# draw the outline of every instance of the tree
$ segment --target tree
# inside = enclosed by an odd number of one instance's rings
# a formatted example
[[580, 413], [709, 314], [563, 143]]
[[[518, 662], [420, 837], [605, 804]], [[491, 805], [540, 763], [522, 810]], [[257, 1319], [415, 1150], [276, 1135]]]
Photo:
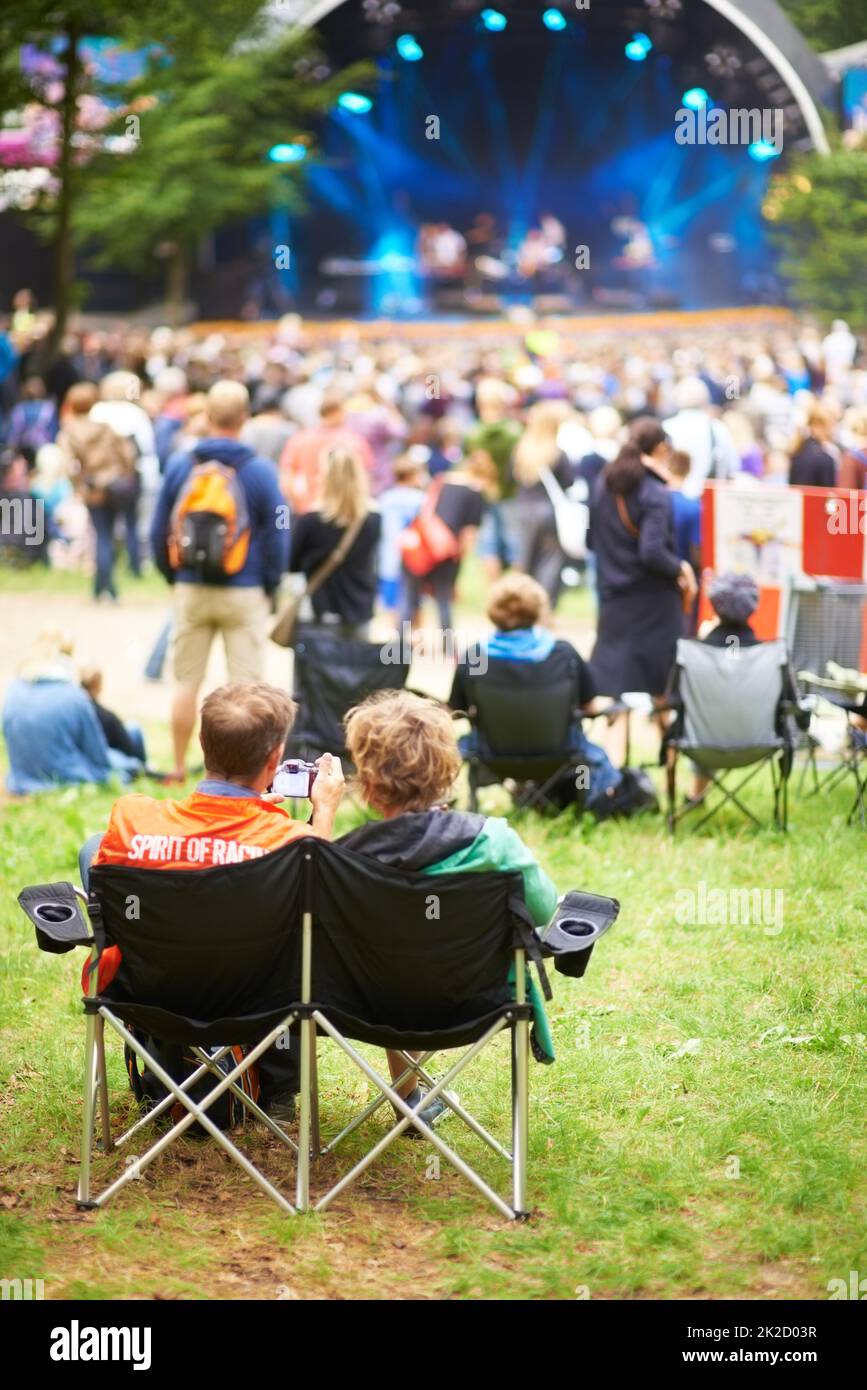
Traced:
[[[0, 10], [0, 68], [4, 112], [35, 102], [58, 116], [54, 194], [39, 199], [33, 214], [39, 231], [52, 247], [55, 320], [48, 347], [51, 353], [61, 341], [72, 300], [74, 279], [74, 253], [71, 228], [72, 210], [86, 168], [76, 151], [76, 142], [81, 130], [79, 111], [81, 100], [98, 88], [82, 61], [81, 42], [86, 35], [124, 34], [129, 26], [129, 6], [125, 0], [18, 0]], [[21, 68], [21, 48], [29, 43], [46, 55], [53, 51], [57, 64], [57, 77], [34, 83]]]
[[300, 207], [301, 165], [280, 166], [267, 160], [268, 151], [274, 144], [291, 143], [312, 150], [312, 138], [304, 126], [334, 103], [343, 86], [363, 80], [369, 70], [359, 65], [337, 76], [301, 78], [297, 71], [314, 42], [311, 33], [285, 32], [277, 40], [259, 35], [248, 3], [219, 0], [209, 6], [208, 23], [192, 22], [186, 5], [173, 26], [160, 25], [164, 36], [141, 77], [126, 92], [127, 103], [107, 132], [120, 137], [129, 152], [103, 151], [95, 158], [72, 224], [78, 242], [96, 247], [95, 265], [121, 265], [137, 271], [152, 269], [155, 251], [161, 252], [166, 264], [166, 288], [170, 319], [176, 320], [185, 296], [188, 267], [201, 239], [233, 219], [253, 215], [272, 205]]
[[816, 50], [820, 52], [828, 51], [854, 43], [867, 34], [867, 0], [781, 0], [782, 7], [792, 21]]
[[[200, 237], [232, 217], [259, 212], [272, 197], [287, 196], [287, 175], [265, 159], [270, 145], [285, 140], [336, 98], [338, 78], [299, 80], [295, 66], [314, 41], [312, 35], [281, 28], [266, 32], [260, 0], [161, 0], [159, 7], [131, 6], [127, 0], [18, 0], [0, 9], [0, 74], [5, 112], [37, 103], [56, 117], [53, 188], [24, 213], [52, 247], [55, 317], [47, 354], [58, 347], [75, 296], [74, 253], [76, 243], [95, 243], [101, 263], [151, 269], [154, 249], [160, 243], [173, 247], [166, 269], [173, 299], [183, 295], [186, 259]], [[143, 54], [144, 70], [134, 82], [112, 85], [84, 61], [83, 40], [108, 35], [125, 49]], [[36, 84], [21, 68], [20, 52], [25, 43], [56, 58], [56, 73]], [[368, 69], [355, 68], [341, 80], [360, 82]], [[96, 127], [84, 117], [89, 102], [90, 115], [103, 102]]]
[[849, 318], [861, 330], [867, 328], [867, 278], [863, 272], [867, 259], [867, 149], [838, 147], [828, 157], [813, 153], [795, 157], [786, 171], [772, 177], [764, 205], [764, 217], [772, 224], [774, 239], [783, 249], [782, 271], [790, 281], [796, 299], [826, 320], [839, 315]]

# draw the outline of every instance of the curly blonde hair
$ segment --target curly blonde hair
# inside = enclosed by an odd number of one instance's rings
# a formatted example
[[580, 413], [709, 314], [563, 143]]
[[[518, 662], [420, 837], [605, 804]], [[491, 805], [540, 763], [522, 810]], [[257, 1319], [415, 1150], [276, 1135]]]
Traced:
[[404, 691], [386, 691], [377, 693], [349, 711], [345, 719], [346, 745], [356, 769], [357, 779], [364, 801], [383, 814], [429, 810], [449, 795], [462, 764], [449, 712], [435, 702]]
[[487, 609], [487, 616], [497, 629], [505, 632], [529, 628], [546, 621], [551, 610], [547, 594], [543, 587], [531, 576], [513, 571], [496, 581], [490, 591]]

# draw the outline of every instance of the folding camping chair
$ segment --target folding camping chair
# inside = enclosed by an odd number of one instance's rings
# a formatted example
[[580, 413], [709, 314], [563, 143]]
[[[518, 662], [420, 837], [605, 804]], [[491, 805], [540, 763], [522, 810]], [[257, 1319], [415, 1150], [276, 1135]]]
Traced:
[[804, 751], [806, 755], [798, 785], [799, 792], [803, 791], [809, 775], [812, 784], [810, 795], [831, 790], [852, 774], [856, 784], [856, 801], [849, 818], [850, 822], [859, 810], [863, 819], [861, 763], [862, 743], [861, 731], [852, 726], [851, 714], [863, 713], [864, 698], [835, 680], [824, 677], [829, 665], [860, 671], [867, 670], [867, 584], [797, 575], [791, 578], [785, 595], [786, 639], [792, 665], [803, 685], [811, 687], [817, 698], [842, 710], [849, 726], [842, 756], [821, 778], [817, 763], [819, 741], [808, 734], [798, 741], [795, 752]]
[[296, 719], [286, 744], [285, 757], [312, 760], [327, 752], [346, 758], [343, 719], [350, 708], [378, 690], [401, 690], [406, 684], [410, 662], [402, 657], [399, 661], [384, 660], [384, 644], [341, 639], [319, 629], [301, 626], [294, 646], [293, 697], [299, 707]]
[[[509, 1220], [527, 1216], [530, 1039], [533, 1009], [528, 1000], [528, 962], [550, 954], [564, 974], [581, 975], [593, 943], [615, 919], [620, 906], [613, 900], [582, 894], [564, 903], [558, 939], [550, 948], [536, 936], [524, 905], [521, 876], [503, 873], [428, 875], [391, 869], [326, 842], [316, 842], [315, 900], [303, 928], [301, 1059], [302, 1088], [299, 1129], [298, 1207], [308, 1207], [308, 1134], [311, 1124], [318, 1128], [318, 1096], [306, 1083], [315, 1053], [317, 1031], [332, 1040], [380, 1093], [320, 1151], [327, 1156], [388, 1101], [401, 1117], [312, 1207], [324, 1211], [410, 1124]], [[499, 1141], [447, 1089], [499, 1034], [506, 1032], [511, 1038], [511, 1149]], [[435, 1098], [442, 1099], [457, 1118], [511, 1169], [511, 1203], [507, 1201], [420, 1116]], [[397, 1050], [407, 1065], [401, 1077], [390, 1083], [357, 1049], [356, 1042]], [[396, 1087], [412, 1076], [430, 1087], [414, 1109], [401, 1098]], [[428, 1065], [437, 1051], [466, 1049], [437, 1080]]]
[[[551, 955], [562, 974], [581, 976], [595, 942], [617, 917], [617, 902], [587, 894], [568, 894], [546, 940], [539, 942], [528, 921], [519, 874], [405, 874], [311, 837], [247, 863], [192, 872], [151, 871], [103, 866], [92, 868], [87, 906], [94, 931], [90, 932], [70, 883], [24, 889], [18, 900], [33, 922], [41, 949], [60, 953], [84, 944], [91, 952], [86, 1018], [83, 1121], [78, 1206], [101, 1208], [196, 1120], [287, 1215], [310, 1209], [310, 1158], [330, 1153], [387, 1101], [402, 1117], [313, 1207], [322, 1211], [410, 1124], [509, 1220], [527, 1215], [528, 1083], [532, 1007], [528, 1000], [527, 960]], [[497, 1035], [507, 1030], [511, 1037], [512, 1150], [492, 1136], [446, 1089]], [[239, 1085], [243, 1075], [268, 1047], [295, 1025], [300, 1031], [300, 1099], [297, 1147]], [[106, 1022], [166, 1086], [167, 1099], [116, 1139], [111, 1133], [104, 1040]], [[296, 1158], [296, 1202], [291, 1202], [208, 1117], [208, 1108], [229, 1088]], [[322, 1148], [320, 1143], [316, 1034], [332, 1039], [381, 1094]], [[469, 1129], [512, 1168], [510, 1205], [420, 1117], [438, 1095]], [[126, 1144], [176, 1102], [189, 1112], [97, 1195], [91, 1191], [95, 1113], [99, 1109], [104, 1154]], [[180, 1084], [165, 1071], [141, 1041], [137, 1033], [190, 1045], [200, 1067]], [[189, 1094], [232, 1044], [248, 1045], [247, 1055], [197, 1104]], [[403, 1076], [391, 1084], [357, 1049], [357, 1042], [398, 1049], [407, 1063]], [[99, 960], [110, 945], [121, 948], [122, 964], [111, 984], [99, 990]], [[394, 1088], [413, 1075], [431, 1087], [413, 1110]], [[436, 1050], [467, 1049], [437, 1081], [427, 1067]], [[138, 911], [126, 916], [132, 896]]]
[[576, 789], [574, 804], [576, 816], [582, 813], [584, 799], [578, 774], [583, 764], [580, 752], [568, 750], [572, 731], [583, 715], [573, 704], [574, 684], [568, 673], [558, 680], [547, 680], [543, 668], [532, 662], [499, 662], [472, 677], [473, 704], [467, 712], [472, 729], [465, 757], [468, 770], [470, 810], [478, 810], [478, 788], [513, 780], [517, 785], [513, 798], [516, 808], [562, 808], [551, 798], [555, 787], [569, 778]]
[[[286, 1214], [296, 1208], [208, 1116], [208, 1109], [228, 1090], [293, 1153], [297, 1146], [258, 1105], [242, 1084], [254, 1063], [301, 1018], [297, 1004], [300, 982], [301, 900], [307, 839], [238, 865], [190, 871], [158, 871], [109, 866], [91, 867], [87, 897], [68, 882], [24, 889], [18, 900], [36, 928], [38, 944], [44, 950], [60, 954], [80, 945], [90, 947], [89, 988], [83, 1003], [86, 1020], [83, 1117], [78, 1206], [86, 1209], [102, 1207], [196, 1121]], [[106, 1023], [166, 1089], [166, 1098], [119, 1136], [112, 1136], [104, 1039]], [[187, 1112], [179, 1122], [160, 1136], [97, 1196], [91, 1188], [95, 1112], [100, 1111], [103, 1153], [126, 1146], [177, 1103]], [[141, 1040], [145, 1037], [188, 1046], [199, 1065], [182, 1083], [175, 1080]], [[118, 947], [122, 960], [116, 976], [104, 989], [99, 988], [100, 964], [108, 947]], [[238, 1044], [249, 1048], [227, 1075], [219, 1063]], [[189, 1095], [211, 1072], [218, 1081], [198, 1102]], [[93, 931], [88, 928], [78, 900], [85, 902]]]
[[[773, 785], [775, 826], [787, 830], [787, 785], [792, 763], [792, 739], [785, 716], [798, 708], [784, 699], [789, 658], [784, 640], [778, 639], [749, 647], [719, 648], [691, 639], [678, 639], [675, 688], [672, 706], [679, 711], [663, 745], [667, 749], [668, 825], [672, 833], [684, 816], [698, 808], [693, 802], [676, 808], [676, 767], [678, 755], [685, 754], [724, 796], [693, 828], [700, 829], [729, 801], [757, 826], [761, 823], [740, 799], [740, 792], [766, 764], [770, 767]], [[733, 790], [725, 783], [729, 775], [740, 769], [750, 769]], [[706, 796], [697, 805], [706, 805]]]

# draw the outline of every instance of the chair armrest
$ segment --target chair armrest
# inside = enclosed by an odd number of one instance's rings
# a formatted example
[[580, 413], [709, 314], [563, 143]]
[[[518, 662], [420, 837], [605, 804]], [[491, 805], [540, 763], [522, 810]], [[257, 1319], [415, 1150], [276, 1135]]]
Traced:
[[574, 890], [564, 895], [553, 918], [540, 940], [544, 958], [553, 958], [555, 968], [559, 973], [576, 978], [584, 975], [595, 942], [612, 926], [620, 911], [619, 900], [578, 890]]
[[784, 716], [792, 717], [798, 729], [804, 732], [809, 731], [813, 709], [811, 704], [807, 703], [808, 697], [802, 697], [794, 701], [785, 699], [781, 703], [781, 710]]
[[88, 946], [93, 944], [94, 938], [84, 917], [75, 888], [69, 881], [28, 887], [19, 892], [18, 902], [36, 929], [37, 944], [41, 950], [53, 953], [65, 953], [79, 945]]

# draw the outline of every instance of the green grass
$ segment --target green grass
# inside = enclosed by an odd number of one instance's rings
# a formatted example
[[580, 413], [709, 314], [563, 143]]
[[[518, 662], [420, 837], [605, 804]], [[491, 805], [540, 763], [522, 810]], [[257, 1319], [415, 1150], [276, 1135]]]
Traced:
[[[828, 1281], [867, 1270], [864, 940], [864, 830], [845, 825], [851, 791], [792, 801], [790, 835], [748, 829], [730, 815], [706, 833], [669, 840], [659, 818], [605, 825], [523, 817], [514, 822], [562, 891], [576, 885], [620, 898], [622, 913], [579, 982], [552, 975], [556, 1065], [532, 1067], [530, 1195], [535, 1219], [519, 1227], [505, 1223], [443, 1163], [437, 1180], [425, 1144], [396, 1143], [328, 1213], [285, 1220], [209, 1142], [186, 1139], [99, 1214], [74, 1211], [83, 1034], [78, 979], [82, 955], [41, 955], [14, 895], [26, 883], [76, 876], [77, 847], [105, 822], [113, 793], [84, 788], [3, 804], [0, 870], [0, 1104], [3, 1144], [0, 1220], [0, 1276], [45, 1279], [47, 1297], [434, 1297], [506, 1299], [644, 1298], [826, 1298]], [[678, 895], [706, 888], [783, 891], [782, 924], [698, 925], [678, 920]], [[460, 1080], [459, 1094], [499, 1134], [507, 1132], [508, 1048], [498, 1044]], [[366, 1082], [322, 1045], [323, 1124], [332, 1132], [366, 1096]], [[291, 1192], [292, 1166], [261, 1131], [250, 1128], [240, 1142]], [[496, 1186], [506, 1177], [499, 1161], [451, 1121], [443, 1130]], [[115, 1042], [109, 1057], [116, 1125], [133, 1114]], [[325, 1170], [329, 1178], [363, 1150], [361, 1138]], [[123, 1158], [96, 1159], [96, 1182], [120, 1170]], [[747, 794], [766, 810], [767, 784]]]

